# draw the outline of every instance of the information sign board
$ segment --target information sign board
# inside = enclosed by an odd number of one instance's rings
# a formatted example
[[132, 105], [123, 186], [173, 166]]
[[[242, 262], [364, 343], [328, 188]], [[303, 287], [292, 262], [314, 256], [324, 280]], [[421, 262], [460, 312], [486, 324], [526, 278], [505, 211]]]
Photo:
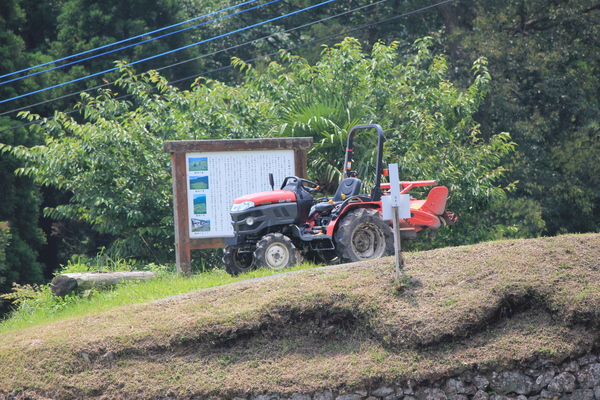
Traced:
[[281, 183], [285, 176], [293, 175], [303, 178], [307, 178], [307, 149], [312, 148], [313, 139], [309, 137], [295, 138], [167, 141], [162, 144], [165, 151], [171, 153], [172, 167], [176, 260], [178, 272], [184, 275], [191, 275], [191, 249], [200, 249], [221, 248], [225, 246], [225, 237], [233, 235], [233, 231], [230, 224], [230, 208], [234, 198], [247, 194], [270, 190], [268, 174], [273, 173], [276, 182]]
[[230, 209], [234, 199], [243, 195], [258, 192], [272, 190], [269, 185], [268, 174], [273, 173], [275, 182], [280, 184], [286, 176], [295, 176], [294, 155], [294, 150], [259, 150], [254, 151], [196, 152], [186, 154], [188, 193], [188, 210], [190, 222], [189, 230], [190, 238], [208, 238], [233, 236], [233, 230], [230, 220]]

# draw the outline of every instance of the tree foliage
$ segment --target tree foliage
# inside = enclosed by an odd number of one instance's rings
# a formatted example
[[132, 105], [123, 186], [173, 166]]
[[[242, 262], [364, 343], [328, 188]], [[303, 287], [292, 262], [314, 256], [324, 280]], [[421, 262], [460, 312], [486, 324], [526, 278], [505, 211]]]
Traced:
[[[14, 170], [24, 165], [23, 161], [12, 155], [1, 152], [0, 163], [0, 200], [0, 221], [4, 221], [3, 225], [5, 235], [0, 241], [0, 250], [3, 254], [5, 268], [0, 268], [0, 280], [5, 284], [0, 283], [0, 292], [7, 290], [12, 282], [32, 283], [41, 281], [43, 277], [42, 273], [43, 267], [37, 260], [39, 250], [44, 241], [44, 236], [38, 225], [39, 206], [41, 201], [39, 189], [32, 179], [28, 177], [20, 177], [13, 174]], [[34, 145], [39, 141], [35, 134], [28, 133], [26, 129], [22, 129], [0, 132], [0, 143]], [[12, 122], [13, 126], [18, 123]]]
[[[125, 159], [146, 162], [164, 172], [149, 204], [127, 192], [144, 186], [133, 182], [136, 173], [146, 174], [142, 167], [128, 167], [126, 177], [119, 181], [116, 173], [101, 173], [90, 189], [113, 184], [113, 191], [98, 192], [102, 198], [96, 211], [73, 205], [97, 199], [81, 178], [75, 179], [77, 192], [63, 183], [44, 189], [46, 207], [57, 208], [48, 217], [75, 218], [59, 223], [44, 218], [47, 235], [55, 227], [62, 236], [91, 237], [89, 232], [66, 233], [70, 227], [92, 223], [108, 242], [115, 239], [124, 253], [160, 257], [168, 253], [170, 213], [164, 212], [170, 191], [160, 186], [170, 177], [165, 153], [153, 159], [134, 153], [132, 146], [157, 146], [162, 139], [312, 136], [316, 144], [309, 157], [312, 177], [333, 187], [338, 179], [347, 129], [359, 122], [378, 122], [388, 133], [388, 161], [399, 163], [406, 178], [436, 178], [451, 187], [451, 206], [461, 214], [462, 223], [439, 241], [456, 244], [494, 237], [527, 237], [565, 232], [597, 231], [600, 226], [600, 173], [596, 160], [600, 157], [599, 100], [600, 8], [596, 0], [573, 1], [459, 0], [398, 18], [404, 13], [433, 5], [429, 0], [399, 0], [380, 2], [333, 2], [229, 36], [224, 34], [317, 4], [303, 0], [295, 2], [278, 2], [150, 43], [0, 86], [0, 97], [8, 98], [112, 67], [114, 58], [132, 61], [198, 41], [224, 35], [192, 49], [160, 58], [153, 67], [201, 57], [160, 72], [169, 80], [205, 73], [218, 80], [200, 80], [188, 90], [176, 90], [155, 72], [135, 78], [135, 72], [151, 67], [147, 63], [127, 69], [119, 84], [103, 92], [82, 96], [78, 114], [59, 114], [58, 121], [50, 121], [56, 110], [70, 110], [77, 101], [73, 97], [29, 108], [46, 123], [41, 131], [2, 131], [23, 122], [0, 116], [0, 142], [31, 147], [41, 132], [55, 145], [71, 138], [67, 154], [90, 156], [94, 163], [76, 162], [82, 171], [94, 171], [100, 165], [110, 170]], [[11, 72], [234, 5], [229, 1], [134, 0], [129, 2], [86, 0], [7, 0], [0, 7], [0, 74]], [[30, 178], [11, 174], [24, 162], [5, 152], [0, 155], [0, 179], [10, 200], [23, 207], [23, 223], [11, 224], [11, 240], [22, 240], [33, 263], [41, 242], [35, 210], [41, 199]], [[0, 105], [1, 112], [104, 83], [99, 76], [95, 81], [83, 82]], [[372, 177], [372, 137], [368, 133], [357, 138], [363, 152], [355, 164], [364, 180]], [[124, 149], [122, 156], [99, 141], [105, 128]], [[358, 40], [336, 44], [344, 31], [361, 27], [351, 33]], [[85, 245], [66, 250], [77, 253], [99, 245], [92, 239]], [[0, 220], [13, 218], [11, 202], [5, 204]], [[122, 222], [125, 215], [135, 222], [128, 227], [110, 225], [109, 220]], [[109, 161], [94, 153], [106, 151], [120, 161]], [[412, 49], [409, 43], [427, 35], [432, 37]], [[12, 269], [25, 259], [7, 256]], [[109, 203], [109, 199], [129, 202], [121, 208]], [[249, 65], [241, 61], [269, 55]], [[126, 70], [103, 77], [112, 81]], [[271, 55], [283, 48], [292, 48], [293, 52]], [[315, 50], [316, 43], [326, 44], [321, 52]], [[498, 186], [510, 189], [507, 198]], [[229, 68], [232, 55], [236, 68]], [[359, 12], [345, 12], [363, 6]], [[499, 132], [511, 132], [511, 139]]]
[[[50, 63], [43, 67], [2, 78], [0, 84], [0, 98], [4, 100], [112, 68], [116, 57], [130, 62], [189, 44], [190, 32], [185, 32], [141, 45], [127, 48], [109, 56], [97, 57], [99, 51], [56, 63], [51, 61], [129, 38], [188, 19], [185, 9], [178, 1], [166, 0], [103, 1], [81, 0], [38, 1], [33, 0], [7, 0], [0, 5], [0, 75], [10, 74], [42, 63]], [[39, 218], [40, 203], [50, 206], [62, 203], [72, 194], [45, 187], [43, 200], [32, 179], [24, 176], [15, 176], [13, 172], [23, 164], [13, 156], [3, 151], [0, 155], [0, 220], [10, 221], [10, 245], [6, 249], [6, 271], [2, 274], [8, 286], [13, 280], [22, 284], [43, 281], [41, 257], [47, 268], [45, 275], [50, 276], [53, 268], [57, 268], [59, 262], [65, 263], [73, 253], [96, 251], [101, 242], [80, 220], [54, 221], [48, 218]], [[1, 104], [0, 114], [0, 143], [16, 146], [21, 145], [29, 147], [43, 142], [36, 132], [17, 127], [24, 122], [12, 110], [27, 106], [29, 111], [51, 118], [55, 109], [70, 110], [77, 101], [76, 97], [66, 97], [50, 103], [44, 101], [107, 83], [119, 74], [109, 74], [93, 80], [79, 82]], [[200, 64], [196, 60], [170, 69], [164, 73], [192, 75]], [[174, 55], [168, 55], [159, 59], [166, 65], [198, 54], [191, 49]], [[45, 237], [39, 227], [44, 227], [50, 245], [42, 245]], [[104, 51], [116, 49], [108, 46]], [[140, 68], [150, 68], [141, 63]], [[76, 61], [76, 65], [66, 65]]]
[[[512, 144], [506, 134], [493, 135], [488, 142], [482, 141], [472, 116], [488, 90], [489, 78], [483, 59], [475, 63], [473, 84], [463, 91], [448, 81], [446, 60], [429, 52], [429, 40], [419, 41], [412, 57], [405, 61], [400, 60], [396, 45], [375, 44], [370, 54], [364, 53], [358, 41], [349, 37], [335, 47], [325, 47], [320, 61], [314, 67], [302, 58], [283, 53], [280, 62], [273, 62], [261, 72], [240, 61], [234, 62], [245, 75], [244, 84], [231, 87], [216, 81], [199, 82], [188, 91], [177, 90], [153, 70], [139, 78], [124, 66], [118, 85], [130, 96], [127, 100], [119, 99], [108, 89], [95, 96], [83, 95], [79, 107], [83, 122], [59, 112], [52, 120], [40, 121], [46, 144], [29, 148], [12, 146], [12, 153], [28, 164], [19, 173], [33, 178], [40, 184], [53, 186], [72, 194], [70, 203], [45, 210], [48, 216], [88, 221], [93, 228], [116, 238], [112, 250], [122, 255], [157, 260], [169, 258], [172, 246], [172, 213], [169, 157], [161, 149], [165, 140], [313, 135], [316, 145], [310, 154], [311, 174], [325, 180], [332, 177], [331, 170], [341, 167], [346, 136], [350, 127], [358, 123], [380, 123], [388, 133], [386, 162], [400, 162], [404, 179], [437, 179], [451, 188], [453, 195], [450, 207], [463, 214], [465, 227], [478, 222], [477, 211], [486, 210], [494, 200], [503, 197], [503, 191], [495, 185], [503, 171], [498, 164], [501, 155], [511, 151]], [[373, 174], [375, 148], [368, 137], [363, 143], [364, 155], [355, 161], [367, 181]], [[457, 243], [484, 239], [485, 235], [471, 237], [464, 228], [452, 241]]]
[[10, 236], [8, 223], [4, 221], [0, 223], [0, 285], [6, 281], [5, 274], [8, 269], [6, 263], [6, 248], [9, 243]]
[[597, 160], [600, 156], [599, 98], [600, 54], [600, 7], [596, 0], [571, 1], [552, 1], [546, 0], [526, 1], [503, 0], [503, 1], [457, 2], [448, 12], [455, 14], [454, 34], [446, 37], [446, 44], [452, 43], [460, 49], [460, 56], [452, 60], [453, 65], [463, 65], [474, 58], [483, 55], [487, 57], [494, 80], [491, 90], [477, 116], [486, 130], [508, 130], [519, 147], [502, 162], [510, 172], [506, 178], [518, 182], [507, 204], [498, 213], [499, 220], [530, 220], [528, 227], [520, 224], [523, 234], [549, 234], [597, 231], [600, 227], [600, 173]]

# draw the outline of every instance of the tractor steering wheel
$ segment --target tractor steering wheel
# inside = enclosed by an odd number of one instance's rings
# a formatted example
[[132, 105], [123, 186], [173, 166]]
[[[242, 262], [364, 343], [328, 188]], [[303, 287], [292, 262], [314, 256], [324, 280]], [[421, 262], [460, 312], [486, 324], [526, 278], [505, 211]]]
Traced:
[[[285, 177], [281, 187], [282, 191], [286, 186], [295, 185], [296, 189], [300, 188], [306, 191], [311, 194], [316, 192], [320, 189], [318, 184], [308, 180], [294, 176]], [[313, 187], [308, 187], [303, 184], [311, 185]]]

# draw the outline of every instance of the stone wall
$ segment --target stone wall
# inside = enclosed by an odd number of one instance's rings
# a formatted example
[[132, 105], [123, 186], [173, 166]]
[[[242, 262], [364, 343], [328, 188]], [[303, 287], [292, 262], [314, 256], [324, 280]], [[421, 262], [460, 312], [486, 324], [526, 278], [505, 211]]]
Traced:
[[[353, 393], [340, 394], [329, 391], [310, 394], [296, 393], [290, 396], [270, 395], [243, 396], [228, 398], [211, 397], [197, 400], [541, 400], [545, 399], [558, 400], [600, 400], [600, 362], [597, 354], [590, 353], [582, 357], [569, 360], [559, 365], [555, 365], [545, 359], [538, 359], [529, 363], [523, 363], [517, 368], [509, 371], [482, 373], [474, 372], [465, 372], [459, 376], [451, 377], [426, 385], [411, 381], [401, 385], [384, 385], [368, 390], [359, 390]], [[169, 398], [162, 400], [177, 400]]]
[[[600, 400], [600, 362], [598, 354], [590, 353], [582, 357], [567, 360], [558, 366], [542, 358], [528, 363], [523, 363], [517, 368], [507, 371], [479, 373], [470, 371], [429, 384], [412, 381], [402, 384], [383, 385], [367, 390], [358, 390], [352, 393], [338, 393], [327, 391], [309, 394], [295, 393], [290, 396], [274, 394], [227, 397], [197, 397], [190, 400], [546, 400]], [[30, 393], [19, 393], [15, 392], [5, 395], [0, 392], [0, 400], [19, 400], [23, 399], [34, 400], [51, 400], [46, 397], [38, 397]], [[169, 397], [160, 400], [184, 400]]]

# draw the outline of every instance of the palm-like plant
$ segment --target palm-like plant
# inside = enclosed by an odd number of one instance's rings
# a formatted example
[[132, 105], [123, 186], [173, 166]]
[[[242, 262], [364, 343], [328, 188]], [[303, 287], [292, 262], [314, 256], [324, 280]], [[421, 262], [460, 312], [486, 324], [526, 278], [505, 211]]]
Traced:
[[[313, 137], [314, 146], [308, 154], [311, 178], [319, 181], [327, 192], [333, 192], [342, 176], [344, 158], [347, 136], [350, 129], [363, 121], [367, 113], [365, 105], [346, 100], [339, 94], [327, 92], [323, 93], [313, 93], [296, 98], [285, 107], [278, 125], [274, 128], [280, 136], [307, 137]], [[368, 152], [366, 164], [373, 164], [368, 159], [372, 152]], [[357, 165], [362, 167], [365, 163], [361, 160]]]

